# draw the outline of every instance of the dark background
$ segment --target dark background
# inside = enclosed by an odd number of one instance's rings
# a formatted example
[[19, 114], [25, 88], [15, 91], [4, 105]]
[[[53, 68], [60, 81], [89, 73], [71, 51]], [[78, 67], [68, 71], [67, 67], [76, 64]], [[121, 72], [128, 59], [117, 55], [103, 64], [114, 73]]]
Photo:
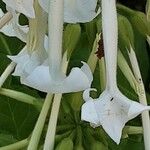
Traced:
[[145, 10], [146, 0], [116, 0], [119, 2], [127, 6], [136, 10], [146, 11]]

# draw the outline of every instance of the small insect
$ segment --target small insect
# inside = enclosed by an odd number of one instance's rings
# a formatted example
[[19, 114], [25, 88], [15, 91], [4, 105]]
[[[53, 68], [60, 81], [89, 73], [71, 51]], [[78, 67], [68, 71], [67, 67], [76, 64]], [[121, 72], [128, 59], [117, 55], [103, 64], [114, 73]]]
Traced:
[[113, 101], [114, 97], [113, 99], [112, 97], [110, 101]]

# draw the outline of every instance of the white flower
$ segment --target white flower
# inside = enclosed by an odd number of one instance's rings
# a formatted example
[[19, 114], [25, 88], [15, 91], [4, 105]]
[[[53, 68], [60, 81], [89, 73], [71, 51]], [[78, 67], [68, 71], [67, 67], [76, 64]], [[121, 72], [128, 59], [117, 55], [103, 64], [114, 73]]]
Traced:
[[90, 69], [86, 63], [83, 63], [83, 65], [81, 69], [77, 67], [73, 68], [70, 73], [68, 77], [64, 74], [63, 73], [63, 78], [60, 79], [62, 80], [53, 80], [50, 74], [49, 70], [48, 59], [45, 55], [41, 50], [41, 54], [39, 50], [35, 51], [30, 55], [27, 50], [27, 46], [16, 56], [9, 56], [9, 58], [13, 61], [17, 63], [17, 65], [15, 71], [13, 75], [22, 77], [21, 78], [21, 83], [26, 85], [44, 92], [55, 93], [64, 93], [81, 91], [87, 88], [89, 88], [93, 79], [92, 76]]
[[120, 92], [117, 86], [116, 78], [117, 58], [117, 50], [118, 46], [117, 42], [118, 34], [117, 21], [116, 4], [116, 0], [112, 0], [108, 1], [106, 0], [102, 0], [102, 26], [103, 30], [104, 50], [106, 66], [106, 78], [107, 83], [106, 84], [106, 88], [100, 96], [100, 97], [94, 100], [89, 96], [90, 89], [85, 91], [83, 95], [84, 100], [86, 101], [84, 105], [83, 103], [82, 109], [82, 111], [81, 115], [83, 120], [90, 122], [92, 126], [96, 127], [102, 125], [102, 126], [109, 136], [118, 144], [119, 144], [121, 138], [122, 130], [125, 125], [125, 123], [132, 119], [145, 110], [150, 110], [150, 106], [145, 106], [129, 99]]
[[[48, 39], [54, 37], [52, 31], [49, 35], [49, 37], [45, 36], [47, 24], [47, 17], [45, 13], [38, 4], [39, 3], [35, 3], [35, 12], [36, 16], [35, 19], [29, 19], [29, 28], [27, 44], [21, 52], [16, 56], [8, 56], [9, 58], [17, 64], [15, 71], [13, 75], [20, 76], [21, 80], [21, 83], [26, 85], [44, 92], [53, 93], [64, 93], [81, 91], [86, 89], [90, 87], [92, 82], [93, 78], [91, 71], [89, 67], [86, 63], [83, 63], [83, 65], [81, 68], [75, 67], [71, 70], [70, 74], [67, 77], [64, 70], [62, 72], [63, 65], [67, 65], [68, 64], [67, 57], [67, 51], [64, 55], [64, 56], [63, 60], [61, 56], [62, 51], [61, 46], [58, 50], [58, 48], [52, 48], [49, 54], [50, 45], [56, 44], [57, 47], [57, 43], [54, 43], [50, 40]], [[51, 30], [55, 32], [55, 29]]]
[[30, 18], [34, 18], [35, 16], [34, 7], [33, 6], [34, 0], [2, 0], [6, 3], [6, 7], [7, 6], [13, 9], [13, 10], [23, 14]]
[[[96, 11], [98, 12], [95, 11], [97, 4], [97, 0], [64, 0], [64, 22], [71, 23], [84, 22], [88, 22], [94, 19], [97, 15], [98, 13], [99, 15], [100, 10]], [[39, 2], [42, 8], [48, 13], [49, 0], [39, 0]]]
[[121, 136], [123, 127], [124, 127], [127, 122], [135, 117], [145, 110], [150, 110], [150, 106], [145, 106], [139, 103], [133, 101], [124, 96], [119, 90], [117, 90], [112, 93], [110, 91], [106, 90], [101, 94], [99, 98], [95, 99], [92, 99], [90, 96], [89, 98], [87, 97], [89, 90], [86, 90], [84, 93], [84, 100], [87, 102], [83, 104], [82, 109], [82, 114], [81, 119], [89, 122], [95, 126], [96, 127], [102, 125], [102, 126], [109, 136], [118, 144], [120, 143]]
[[[19, 17], [20, 13], [17, 13], [10, 8], [8, 6], [7, 9], [13, 16], [13, 18], [8, 22], [10, 23], [7, 23], [1, 30], [0, 28], [0, 32], [1, 32], [8, 36], [12, 37], [16, 37], [23, 41], [24, 42], [26, 42], [27, 35], [28, 29], [29, 29], [27, 25], [23, 26], [19, 25], [18, 20], [19, 22]], [[2, 10], [0, 8], [0, 16], [1, 18], [4, 14]]]

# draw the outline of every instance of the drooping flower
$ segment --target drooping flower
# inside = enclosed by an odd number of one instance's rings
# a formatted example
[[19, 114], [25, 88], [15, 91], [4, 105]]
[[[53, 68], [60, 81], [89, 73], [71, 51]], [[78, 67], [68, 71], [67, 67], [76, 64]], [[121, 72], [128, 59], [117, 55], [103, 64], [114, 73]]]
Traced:
[[34, 7], [33, 6], [34, 0], [4, 0], [2, 1], [6, 3], [6, 7], [7, 6], [13, 9], [13, 10], [23, 14], [30, 18], [34, 18], [35, 16]]
[[102, 26], [103, 30], [104, 50], [106, 66], [106, 87], [104, 91], [102, 93], [99, 98], [95, 99], [95, 100], [89, 96], [90, 89], [86, 90], [85, 91], [83, 95], [85, 102], [82, 107], [82, 112], [81, 119], [90, 122], [92, 126], [96, 127], [101, 125], [109, 136], [118, 144], [119, 144], [121, 138], [122, 130], [125, 125], [125, 123], [132, 119], [138, 115], [143, 111], [146, 110], [150, 110], [150, 106], [145, 106], [139, 103], [133, 101], [129, 99], [120, 92], [117, 86], [116, 78], [117, 58], [117, 48], [118, 44], [117, 39], [118, 34], [117, 21], [116, 4], [116, 0], [112, 0], [108, 1], [106, 0], [102, 0]]
[[142, 112], [146, 110], [150, 110], [150, 106], [145, 106], [137, 102], [135, 102], [131, 100], [126, 97], [118, 90], [115, 90], [112, 94], [111, 92], [106, 90], [101, 94], [99, 98], [95, 99], [92, 99], [90, 96], [88, 99], [87, 95], [89, 91], [86, 90], [84, 94], [86, 94], [86, 98], [85, 96], [84, 99], [86, 102], [82, 107], [82, 114], [81, 119], [90, 122], [94, 127], [101, 126], [102, 126], [109, 136], [118, 144], [120, 143], [121, 136], [122, 134], [122, 130], [127, 122], [132, 119], [138, 115]]
[[[21, 52], [16, 56], [9, 56], [9, 58], [17, 64], [14, 74], [14, 75], [19, 76], [20, 76], [21, 80], [21, 83], [39, 90], [44, 92], [53, 93], [62, 93], [75, 92], [83, 90], [90, 87], [93, 77], [91, 72], [90, 69], [86, 63], [83, 63], [83, 66], [80, 68], [76, 67], [72, 69], [68, 77], [65, 73], [61, 71], [62, 65], [62, 57], [57, 55], [59, 50], [57, 49], [53, 49], [50, 54], [51, 56], [49, 60], [48, 55], [49, 55], [47, 46], [44, 47], [44, 42], [47, 43], [49, 42], [47, 41], [51, 36], [49, 33], [49, 38], [45, 36], [47, 24], [47, 15], [42, 10], [39, 6], [38, 3], [34, 3], [36, 4], [35, 9], [36, 7], [35, 12], [36, 16], [35, 19], [29, 19], [29, 31], [28, 35], [27, 44]], [[67, 56], [65, 52], [64, 57], [65, 63], [69, 63], [67, 61]], [[59, 68], [58, 73], [56, 70]], [[50, 61], [51, 63], [48, 62]], [[56, 63], [59, 62], [61, 63]]]
[[[71, 23], [84, 22], [88, 22], [95, 18], [97, 15], [97, 13], [98, 15], [100, 11], [99, 9], [96, 13], [97, 0], [64, 0], [64, 22]], [[49, 7], [49, 0], [39, 0], [39, 2], [42, 8], [48, 13]]]

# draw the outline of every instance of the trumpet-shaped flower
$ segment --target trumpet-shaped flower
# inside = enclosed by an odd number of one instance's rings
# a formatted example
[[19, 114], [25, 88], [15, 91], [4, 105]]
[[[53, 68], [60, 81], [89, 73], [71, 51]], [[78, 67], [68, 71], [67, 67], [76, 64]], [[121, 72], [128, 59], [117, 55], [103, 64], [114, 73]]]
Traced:
[[[61, 49], [52, 49], [50, 60], [48, 57], [48, 51], [47, 44], [49, 44], [47, 36], [45, 36], [46, 28], [47, 24], [46, 23], [47, 21], [45, 13], [41, 10], [38, 4], [36, 2], [35, 11], [36, 15], [35, 19], [30, 19], [29, 22], [29, 30], [27, 44], [21, 52], [16, 56], [8, 56], [12, 61], [16, 62], [17, 65], [15, 70], [14, 75], [19, 76], [20, 76], [21, 80], [21, 83], [26, 85], [44, 92], [53, 93], [62, 93], [75, 92], [79, 91], [84, 90], [90, 87], [92, 82], [93, 78], [91, 71], [89, 67], [86, 63], [83, 63], [83, 66], [80, 68], [77, 67], [73, 68], [68, 76], [63, 72], [62, 73], [61, 69], [63, 65], [62, 64], [57, 62], [62, 62], [61, 57], [57, 55], [60, 51], [59, 50]], [[67, 60], [67, 56], [65, 52], [64, 57], [64, 64], [68, 63]], [[53, 62], [51, 63], [49, 65], [49, 62]]]
[[[53, 80], [53, 79], [49, 70], [48, 59], [46, 56], [46, 50], [44, 55], [43, 51], [40, 52], [40, 50], [35, 51], [30, 55], [28, 51], [26, 46], [17, 56], [8, 56], [9, 58], [17, 64], [15, 71], [13, 75], [22, 77], [21, 78], [21, 83], [26, 85], [44, 92], [57, 93], [62, 93], [75, 92], [83, 90], [90, 87], [93, 78], [90, 69], [86, 63], [83, 63], [83, 66], [80, 68], [76, 67], [72, 69], [68, 77], [64, 74], [60, 80]], [[65, 56], [67, 59], [66, 55]]]
[[[19, 25], [19, 24], [18, 22], [20, 13], [17, 13], [11, 9], [12, 8], [7, 7], [8, 11], [12, 13], [13, 17], [9, 22], [10, 23], [7, 23], [1, 30], [0, 28], [0, 32], [4, 33], [5, 35], [13, 37], [17, 37], [18, 38], [24, 42], [26, 42], [27, 34], [25, 33], [27, 33], [29, 28], [28, 27], [27, 25], [23, 26]], [[1, 18], [4, 14], [2, 10], [0, 8], [0, 16]]]
[[100, 97], [94, 100], [89, 96], [89, 91], [91, 90], [86, 90], [83, 95], [84, 100], [86, 101], [84, 105], [83, 103], [82, 110], [82, 120], [84, 120], [90, 122], [93, 126], [98, 126], [102, 125], [102, 126], [109, 136], [118, 144], [119, 144], [121, 138], [122, 130], [125, 125], [125, 123], [132, 119], [145, 110], [150, 110], [150, 106], [145, 106], [139, 103], [133, 101], [129, 99], [120, 92], [117, 86], [116, 78], [117, 56], [117, 35], [118, 37], [117, 30], [118, 32], [117, 25], [116, 0], [112, 0], [108, 1], [106, 0], [102, 0], [102, 26], [103, 30], [104, 50], [106, 66], [106, 77], [107, 79], [106, 88], [100, 96]]
[[2, 1], [6, 3], [6, 7], [7, 6], [13, 9], [13, 10], [23, 14], [30, 18], [34, 18], [35, 16], [34, 7], [33, 6], [34, 0], [4, 0]]
[[[96, 13], [97, 0], [64, 0], [64, 22], [71, 23], [84, 22], [88, 22], [95, 18], [100, 11], [99, 9]], [[42, 8], [48, 13], [49, 0], [39, 0], [39, 2]]]
[[132, 119], [138, 115], [143, 111], [148, 110], [150, 110], [150, 108], [149, 106], [145, 106], [137, 102], [135, 102], [131, 100], [126, 97], [118, 90], [117, 90], [112, 93], [106, 90], [101, 94], [99, 98], [95, 99], [90, 98], [92, 97], [87, 97], [89, 90], [86, 90], [84, 93], [84, 99], [86, 102], [82, 107], [82, 117], [81, 115], [82, 120], [88, 121], [96, 127], [101, 125], [110, 137], [118, 144], [119, 144], [123, 128], [128, 121]]

